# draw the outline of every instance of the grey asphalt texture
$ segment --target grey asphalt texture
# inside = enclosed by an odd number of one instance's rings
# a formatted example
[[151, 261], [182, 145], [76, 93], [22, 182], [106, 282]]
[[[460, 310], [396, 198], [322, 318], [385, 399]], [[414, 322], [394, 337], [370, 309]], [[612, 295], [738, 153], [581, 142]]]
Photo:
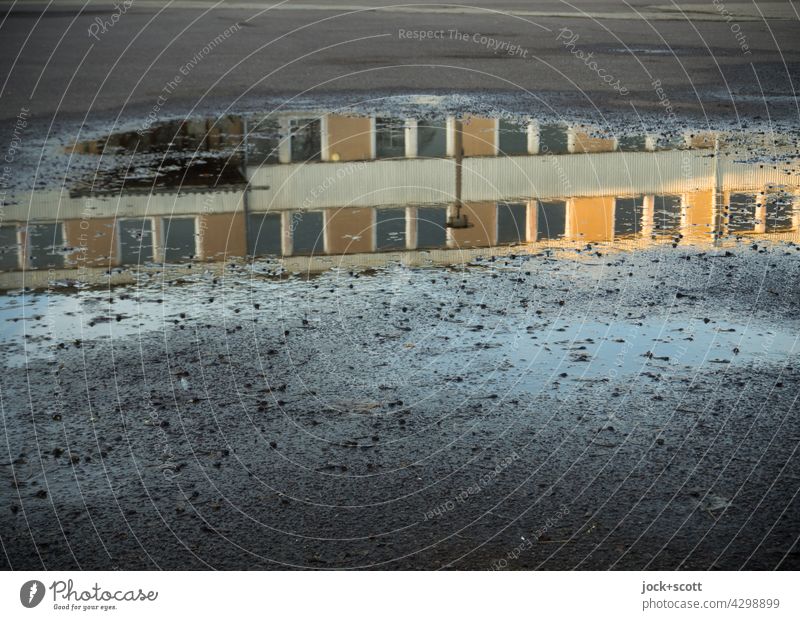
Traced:
[[[14, 452], [2, 467], [3, 508], [0, 523], [6, 567], [18, 569], [286, 568], [627, 569], [797, 569], [800, 483], [797, 464], [800, 376], [797, 354], [768, 358], [775, 339], [798, 333], [798, 246], [741, 244], [723, 251], [669, 245], [633, 254], [596, 254], [597, 246], [578, 262], [540, 257], [488, 260], [464, 269], [342, 274], [278, 281], [232, 269], [225, 277], [146, 288], [91, 292], [99, 318], [114, 312], [114, 301], [133, 294], [162, 325], [130, 338], [71, 340], [29, 338], [29, 351], [47, 351], [45, 356], [7, 370], [3, 379], [5, 430]], [[645, 355], [657, 341], [677, 337], [688, 346], [716, 330], [763, 338], [763, 354], [737, 356], [732, 347], [697, 365], [688, 352], [665, 359]], [[608, 338], [624, 335], [635, 370], [594, 374], [590, 340], [570, 336], [586, 320], [609, 326]], [[565, 359], [543, 373], [529, 366], [537, 349]], [[648, 319], [664, 325], [659, 339], [629, 337]], [[511, 347], [509, 333], [521, 334]]]
[[[800, 368], [795, 359], [745, 359], [695, 366], [652, 359], [638, 372], [585, 380], [573, 368], [587, 362], [572, 342], [548, 341], [573, 364], [567, 374], [528, 384], [525, 361], [505, 358], [504, 332], [526, 326], [537, 336], [557, 317], [573, 324], [589, 319], [632, 328], [645, 317], [713, 326], [720, 316], [763, 333], [798, 333], [798, 260], [796, 246], [752, 247], [746, 242], [728, 253], [682, 247], [595, 258], [596, 266], [538, 258], [455, 270], [416, 270], [399, 286], [385, 273], [278, 282], [234, 272], [222, 279], [141, 292], [153, 316], [166, 318], [161, 328], [120, 340], [30, 341], [50, 353], [23, 365], [8, 363], [1, 384], [7, 456], [0, 465], [0, 531], [4, 569], [292, 568], [793, 569], [799, 568], [800, 480], [797, 463]], [[111, 3], [93, 3], [81, 14], [73, 3], [0, 5], [0, 154], [4, 153], [21, 109], [31, 111], [22, 143], [48, 149], [78, 134], [145, 117], [180, 70], [228, 27], [240, 26], [199, 60], [159, 107], [160, 117], [374, 100], [393, 95], [466, 93], [558, 118], [569, 113], [620, 115], [635, 126], [639, 114], [664, 110], [652, 83], [659, 80], [679, 117], [735, 124], [797, 122], [798, 20], [743, 14], [729, 22], [663, 11], [647, 22], [635, 15], [653, 2], [536, 2], [543, 15], [522, 15], [531, 2], [481, 2], [487, 13], [445, 11], [430, 4], [407, 11], [349, 10], [324, 0], [315, 4], [260, 13], [259, 3], [178, 3], [163, 9], [138, 2], [96, 41], [86, 32], [95, 19], [110, 19]], [[571, 52], [580, 48], [630, 91], [622, 97]], [[457, 29], [469, 39], [406, 40], [401, 31]], [[520, 46], [528, 57], [511, 57], [472, 40], [475, 33]], [[22, 155], [13, 163], [36, 173], [36, 152]], [[573, 51], [556, 38], [563, 27], [578, 35]], [[174, 300], [197, 302], [186, 317], [170, 310]], [[731, 24], [745, 33], [753, 53], [744, 55]], [[137, 292], [123, 289], [96, 293], [101, 300]]]
[[[480, 1], [483, 12], [452, 13], [457, 7], [426, 2], [407, 7], [407, 12], [337, 8], [345, 5], [325, 0], [314, 4], [291, 2], [277, 9], [265, 11], [272, 3], [157, 3], [137, 2], [111, 27], [94, 39], [87, 30], [96, 20], [109, 21], [114, 10], [110, 3], [92, 3], [80, 13], [76, 2], [55, 3], [45, 12], [41, 3], [0, 4], [0, 120], [13, 118], [26, 107], [45, 130], [53, 122], [123, 118], [152, 110], [165, 86], [200, 52], [202, 57], [164, 101], [159, 114], [166, 116], [233, 106], [304, 100], [328, 94], [358, 101], [389, 93], [454, 92], [507, 93], [558, 116], [565, 107], [625, 111], [662, 109], [652, 82], [659, 80], [675, 110], [706, 118], [799, 116], [794, 96], [800, 57], [796, 35], [797, 18], [760, 18], [755, 4], [731, 21], [719, 21], [711, 3], [691, 2], [705, 12], [658, 11], [656, 20], [639, 17], [652, 14], [652, 2], [526, 2], [498, 0]], [[400, 31], [460, 31], [469, 39], [409, 40]], [[576, 54], [580, 51], [597, 62], [597, 69], [620, 80], [630, 93], [622, 97]], [[472, 40], [476, 33], [525, 50], [525, 57], [510, 55]], [[241, 27], [204, 55], [202, 49], [235, 23]], [[570, 48], [558, 34], [563, 27], [578, 37]], [[513, 13], [536, 10], [543, 16]], [[383, 3], [365, 2], [358, 6], [373, 7]]]

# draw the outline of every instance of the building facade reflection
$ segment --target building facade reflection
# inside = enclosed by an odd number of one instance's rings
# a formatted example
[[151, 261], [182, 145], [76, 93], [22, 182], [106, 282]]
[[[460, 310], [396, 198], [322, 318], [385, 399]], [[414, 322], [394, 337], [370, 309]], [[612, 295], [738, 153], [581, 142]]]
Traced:
[[[436, 120], [360, 116], [287, 114], [276, 117], [224, 120], [224, 130], [209, 123], [156, 128], [145, 149], [175, 160], [158, 140], [174, 143], [176, 131], [189, 154], [182, 170], [170, 171], [184, 182], [124, 182], [118, 187], [81, 184], [59, 191], [35, 191], [6, 206], [0, 233], [0, 264], [3, 289], [55, 279], [82, 279], [82, 275], [130, 267], [155, 268], [164, 264], [211, 263], [247, 257], [273, 256], [290, 266], [311, 268], [313, 258], [403, 254], [410, 263], [409, 253], [458, 252], [523, 245], [532, 250], [542, 245], [628, 241], [655, 243], [680, 237], [695, 243], [711, 243], [725, 235], [797, 234], [800, 204], [791, 168], [744, 163], [719, 148], [721, 136], [688, 133], [679, 140], [680, 149], [664, 149], [654, 136], [607, 137], [588, 128], [528, 121], [520, 123], [474, 116]], [[130, 137], [118, 136], [70, 147], [70, 153], [94, 156], [130, 148]]]

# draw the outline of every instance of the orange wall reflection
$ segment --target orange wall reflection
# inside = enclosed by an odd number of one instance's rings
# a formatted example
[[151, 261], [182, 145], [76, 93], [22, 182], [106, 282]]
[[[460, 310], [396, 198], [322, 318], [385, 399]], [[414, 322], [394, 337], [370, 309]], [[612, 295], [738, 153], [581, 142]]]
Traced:
[[373, 251], [373, 243], [375, 210], [363, 208], [340, 208], [325, 211], [325, 228], [326, 252], [330, 254], [349, 254]]
[[614, 197], [593, 197], [589, 198], [573, 198], [567, 201], [567, 211], [566, 236], [571, 239], [596, 242], [612, 240], [614, 235]]
[[328, 115], [327, 120], [327, 136], [328, 152], [323, 154], [324, 158], [333, 161], [349, 161], [366, 160], [372, 158], [372, 120], [367, 117], [352, 117], [336, 115]]

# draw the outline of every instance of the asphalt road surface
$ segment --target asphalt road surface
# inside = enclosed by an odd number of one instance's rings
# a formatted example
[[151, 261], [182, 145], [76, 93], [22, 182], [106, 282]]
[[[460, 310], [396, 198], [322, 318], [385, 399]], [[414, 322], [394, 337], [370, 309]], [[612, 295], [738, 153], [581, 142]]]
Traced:
[[[798, 328], [797, 251], [744, 244], [715, 252], [668, 244], [640, 252], [598, 256], [586, 249], [584, 260], [553, 260], [544, 255], [487, 261], [476, 269], [437, 269], [370, 275], [328, 273], [316, 280], [262, 281], [243, 273], [181, 286], [140, 286], [88, 292], [83, 303], [98, 310], [132, 295], [164, 329], [128, 338], [68, 340], [42, 357], [9, 367], [3, 375], [5, 431], [12, 450], [0, 472], [4, 569], [378, 568], [537, 569], [798, 569], [798, 486], [796, 462], [800, 371], [790, 350]], [[620, 346], [626, 366], [616, 373], [613, 354], [587, 361], [596, 346]], [[741, 351], [709, 345], [727, 336], [739, 344]], [[27, 350], [34, 350], [40, 330], [32, 323]]]
[[365, 99], [388, 93], [467, 92], [514, 93], [560, 110], [564, 108], [658, 110], [661, 99], [652, 83], [659, 81], [664, 94], [679, 111], [717, 117], [798, 115], [794, 86], [798, 72], [797, 16], [788, 2], [714, 4], [710, 2], [671, 3], [629, 2], [484, 0], [457, 5], [429, 2], [401, 5], [385, 2], [194, 2], [135, 0], [117, 9], [109, 2], [57, 2], [3, 2], [0, 6], [0, 120], [14, 119], [26, 107], [34, 119], [87, 119], [142, 113], [153, 108], [176, 75], [182, 78], [160, 103], [161, 115], [242, 103], [255, 104], [267, 97], [310, 97], [338, 92]]

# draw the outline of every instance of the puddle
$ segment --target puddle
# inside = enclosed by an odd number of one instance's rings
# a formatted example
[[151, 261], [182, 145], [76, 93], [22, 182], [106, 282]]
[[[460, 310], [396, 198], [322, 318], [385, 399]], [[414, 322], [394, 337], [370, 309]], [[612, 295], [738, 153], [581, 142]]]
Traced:
[[[349, 363], [354, 377], [366, 373], [374, 385], [409, 385], [419, 373], [434, 370], [445, 378], [476, 373], [482, 382], [491, 376], [496, 388], [507, 394], [556, 389], [579, 389], [581, 385], [613, 381], [624, 376], [643, 376], [655, 382], [669, 375], [783, 362], [799, 353], [797, 333], [791, 326], [748, 316], [724, 318], [686, 307], [661, 305], [646, 315], [604, 320], [609, 308], [589, 298], [589, 310], [541, 315], [553, 302], [533, 301], [516, 310], [508, 299], [528, 289], [510, 276], [535, 273], [536, 264], [520, 254], [499, 264], [482, 261], [456, 270], [416, 269], [399, 266], [359, 272], [335, 268], [312, 280], [261, 278], [248, 271], [232, 271], [219, 278], [209, 273], [184, 281], [124, 285], [105, 291], [93, 288], [19, 292], [6, 295], [0, 311], [0, 336], [5, 364], [20, 367], [37, 360], [56, 360], [61, 353], [104, 342], [113, 344], [129, 337], [146, 339], [159, 333], [171, 341], [183, 335], [205, 339], [216, 335], [223, 341], [236, 331], [254, 332], [264, 322], [274, 329], [302, 327], [327, 364], [326, 373], [340, 363]], [[295, 376], [309, 385], [319, 383], [319, 369], [299, 363]], [[347, 335], [375, 330], [375, 339]], [[325, 380], [332, 384], [342, 378], [333, 372]], [[544, 282], [532, 274], [532, 282]], [[254, 347], [261, 337], [254, 335]], [[356, 389], [349, 383], [343, 389]]]
[[531, 329], [516, 333], [509, 349], [514, 353], [510, 356], [516, 365], [529, 365], [520, 382], [527, 388], [541, 387], [549, 382], [556, 384], [585, 381], [610, 381], [624, 375], [643, 375], [655, 381], [678, 370], [719, 370], [729, 366], [782, 361], [798, 353], [797, 336], [790, 331], [773, 331], [743, 323], [723, 321], [706, 324], [700, 319], [687, 323], [685, 317], [667, 318], [633, 322], [603, 323], [592, 321], [578, 323], [557, 320], [540, 327], [547, 334], [544, 338]]
[[[614, 134], [594, 126], [515, 116], [439, 115], [436, 100], [409, 102], [420, 114], [291, 112], [174, 122], [69, 145], [60, 154], [75, 165], [66, 185], [14, 195], [0, 225], [0, 357], [6, 369], [8, 427], [15, 446], [46, 445], [49, 494], [78, 478], [96, 485], [114, 475], [114, 488], [127, 489], [134, 474], [157, 477], [165, 513], [192, 529], [186, 493], [173, 503], [175, 479], [228, 517], [217, 489], [241, 489], [245, 504], [287, 520], [280, 531], [293, 531], [307, 508], [334, 508], [317, 522], [337, 524], [342, 509], [387, 506], [386, 531], [409, 510], [394, 502], [394, 489], [402, 489], [404, 501], [474, 465], [483, 476], [500, 452], [520, 455], [527, 497], [562, 487], [565, 498], [579, 497], [598, 480], [627, 481], [633, 472], [650, 481], [677, 462], [673, 478], [681, 485], [704, 467], [709, 448], [720, 437], [721, 451], [707, 462], [733, 462], [729, 447], [752, 441], [747, 456], [757, 459], [790, 422], [799, 365], [796, 282], [800, 274], [800, 201], [794, 136], [693, 130], [682, 124], [660, 133]], [[691, 502], [720, 511], [736, 490]], [[591, 511], [618, 491], [608, 486], [574, 513]], [[565, 487], [557, 486], [578, 463], [581, 473]], [[36, 500], [44, 497], [31, 485], [21, 491]], [[24, 462], [35, 450], [25, 446], [16, 460]], [[502, 492], [525, 488], [510, 478]]]
[[[342, 274], [361, 273], [368, 277], [355, 289], [369, 292], [371, 302], [396, 309], [396, 300], [417, 290], [403, 279], [416, 268], [462, 268], [498, 255], [517, 260], [544, 255], [563, 258], [570, 251], [605, 253], [684, 245], [713, 249], [744, 243], [792, 243], [798, 239], [797, 148], [790, 136], [683, 129], [620, 135], [586, 124], [569, 124], [521, 115], [437, 114], [437, 101], [413, 101], [417, 114], [317, 112], [307, 110], [168, 122], [70, 145], [63, 150], [81, 173], [63, 187], [17, 195], [7, 207], [0, 233], [0, 288], [6, 291], [0, 311], [7, 362], [16, 364], [91, 340], [116, 339], [171, 329], [196, 329], [202, 321], [237, 319], [242, 309], [253, 311], [252, 297], [286, 299], [303, 294], [303, 280], [285, 280], [293, 274], [326, 274], [333, 289], [342, 285]], [[484, 363], [493, 367], [503, 360], [524, 373], [526, 387], [544, 387], [552, 380], [597, 380], [614, 373], [656, 372], [677, 364], [693, 367], [787, 357], [795, 352], [792, 334], [755, 330], [740, 322], [688, 325], [686, 317], [615, 324], [587, 321], [565, 326], [552, 319], [542, 329], [515, 325], [460, 337], [458, 346], [483, 346]], [[427, 286], [416, 292], [435, 297], [435, 287]], [[119, 285], [105, 293], [96, 287]], [[359, 309], [351, 299], [342, 307]], [[305, 314], [318, 312], [312, 303]]]
[[184, 271], [227, 261], [272, 260], [277, 271], [320, 272], [337, 265], [374, 267], [399, 262], [410, 265], [463, 263], [488, 252], [517, 245], [515, 252], [538, 253], [542, 248], [597, 243], [649, 245], [674, 242], [712, 244], [727, 238], [761, 235], [791, 240], [798, 230], [797, 149], [791, 136], [672, 129], [664, 133], [613, 134], [596, 127], [521, 116], [436, 116], [436, 106], [416, 104], [416, 118], [303, 111], [160, 123], [146, 129], [73, 144], [64, 150], [81, 174], [63, 187], [15, 195], [8, 205], [0, 232], [0, 289], [132, 282], [143, 274], [181, 265]]

